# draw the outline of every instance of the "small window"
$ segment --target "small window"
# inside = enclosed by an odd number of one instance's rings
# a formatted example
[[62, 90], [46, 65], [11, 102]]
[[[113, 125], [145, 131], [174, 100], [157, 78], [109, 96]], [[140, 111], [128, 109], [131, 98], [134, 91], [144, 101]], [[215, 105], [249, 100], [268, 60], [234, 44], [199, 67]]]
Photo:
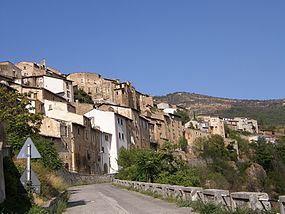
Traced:
[[122, 140], [124, 140], [124, 134], [122, 132]]
[[121, 133], [119, 131], [119, 139], [121, 139]]
[[120, 119], [118, 117], [117, 122], [118, 120], [118, 124], [120, 124]]
[[82, 78], [81, 81], [82, 84], [84, 82]]
[[108, 135], [105, 135], [105, 141], [108, 141], [109, 140]]
[[48, 110], [52, 110], [52, 104], [50, 104]]
[[78, 130], [78, 135], [80, 135], [80, 129], [78, 127], [77, 132]]
[[121, 118], [121, 125], [123, 125], [123, 120]]
[[102, 146], [101, 148], [101, 152], [104, 153], [104, 147]]

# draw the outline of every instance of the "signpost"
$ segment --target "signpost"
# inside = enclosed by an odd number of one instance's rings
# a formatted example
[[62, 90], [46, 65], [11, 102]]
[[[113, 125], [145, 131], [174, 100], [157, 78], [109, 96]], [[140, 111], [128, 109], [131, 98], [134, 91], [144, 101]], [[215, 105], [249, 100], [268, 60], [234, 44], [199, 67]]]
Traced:
[[41, 156], [31, 139], [32, 138], [27, 138], [17, 157], [17, 159], [27, 159], [26, 164], [26, 169], [21, 177], [21, 182], [25, 187], [27, 184], [31, 184], [32, 190], [34, 192], [38, 194], [40, 193], [40, 182], [35, 173], [32, 171], [31, 166], [31, 158], [41, 158]]

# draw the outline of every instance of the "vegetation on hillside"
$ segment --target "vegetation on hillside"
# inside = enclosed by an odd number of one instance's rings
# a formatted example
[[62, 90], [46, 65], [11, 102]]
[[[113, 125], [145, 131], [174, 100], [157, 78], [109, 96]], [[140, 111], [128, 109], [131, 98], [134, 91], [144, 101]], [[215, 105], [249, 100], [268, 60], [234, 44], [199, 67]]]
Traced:
[[256, 143], [251, 143], [241, 138], [239, 132], [231, 131], [228, 135], [237, 140], [239, 147], [239, 155], [232, 145], [225, 147], [223, 138], [217, 135], [206, 138], [199, 138], [194, 144], [192, 149], [196, 156], [204, 161], [207, 165], [191, 166], [180, 158], [180, 153], [176, 146], [168, 143], [161, 146], [157, 151], [137, 149], [129, 150], [121, 149], [118, 162], [121, 168], [117, 176], [118, 179], [171, 184], [189, 186], [200, 186], [206, 188], [215, 188], [228, 189], [232, 191], [260, 191], [269, 193], [273, 197], [285, 193], [285, 185], [282, 179], [285, 175], [285, 138], [280, 140], [275, 144], [270, 144], [261, 139]]
[[[65, 187], [64, 183], [54, 170], [60, 169], [62, 167], [62, 163], [59, 158], [53, 142], [40, 137], [39, 132], [42, 116], [41, 114], [33, 114], [29, 112], [32, 108], [27, 94], [20, 94], [13, 90], [4, 86], [0, 86], [0, 121], [5, 124], [5, 132], [7, 143], [11, 145], [12, 155], [4, 159], [4, 173], [6, 185], [6, 200], [0, 206], [0, 213], [46, 213], [46, 211], [36, 205], [57, 195], [59, 191], [62, 191]], [[23, 145], [27, 137], [31, 137], [42, 157], [42, 159], [32, 160], [32, 168], [38, 176], [41, 183], [41, 193], [38, 197], [32, 194], [19, 185], [19, 180], [26, 166], [25, 160], [16, 160], [16, 156]]]
[[176, 110], [174, 114], [180, 117], [183, 125], [189, 121], [190, 119], [188, 112], [184, 111], [177, 109], [179, 110]]
[[140, 181], [149, 182], [166, 183], [176, 185], [192, 186], [196, 186], [200, 185], [199, 179], [194, 169], [189, 166], [179, 158], [175, 151], [176, 146], [169, 143], [166, 143], [160, 147], [158, 151], [141, 149], [130, 149], [132, 150], [121, 149], [119, 156], [118, 163], [121, 168], [117, 176], [118, 179], [122, 179]]
[[82, 89], [79, 89], [75, 91], [74, 94], [74, 100], [78, 100], [81, 103], [94, 104], [94, 103], [91, 96], [88, 94]]

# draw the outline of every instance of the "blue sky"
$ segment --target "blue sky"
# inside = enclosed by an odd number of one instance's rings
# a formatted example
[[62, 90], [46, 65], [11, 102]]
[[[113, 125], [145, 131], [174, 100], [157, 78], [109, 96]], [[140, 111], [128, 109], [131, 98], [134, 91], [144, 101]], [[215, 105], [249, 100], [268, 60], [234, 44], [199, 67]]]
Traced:
[[80, 1], [56, 0], [31, 0], [25, 1], [7, 0], [1, 2], [0, 13], [1, 26], [0, 35], [0, 61], [8, 60], [12, 62], [24, 61], [39, 61], [44, 57], [48, 65], [57, 69], [64, 73], [69, 73], [79, 71], [97, 72], [105, 77], [131, 81], [139, 91], [153, 95], [159, 95], [179, 91], [186, 91], [221, 97], [255, 99], [262, 99], [285, 98], [285, 0], [279, 0], [104, 0], [84, 0]]

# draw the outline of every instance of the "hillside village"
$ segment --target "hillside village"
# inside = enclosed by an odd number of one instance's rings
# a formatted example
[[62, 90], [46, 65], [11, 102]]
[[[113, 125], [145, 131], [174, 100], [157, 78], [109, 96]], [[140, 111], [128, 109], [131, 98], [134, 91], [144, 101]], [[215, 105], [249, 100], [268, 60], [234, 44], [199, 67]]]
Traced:
[[[151, 148], [156, 149], [165, 142], [177, 144], [182, 137], [187, 140], [189, 153], [191, 154], [191, 148], [197, 138], [213, 135], [219, 135], [224, 138], [225, 146], [231, 144], [238, 154], [238, 146], [236, 140], [229, 138], [225, 131], [225, 127], [244, 133], [243, 137], [250, 141], [257, 141], [261, 135], [269, 142], [276, 142], [273, 133], [260, 131], [256, 120], [238, 117], [232, 118], [225, 118], [202, 115], [196, 116], [188, 121], [183, 121], [178, 112], [186, 112], [184, 108], [166, 103], [156, 103], [153, 97], [138, 91], [129, 81], [123, 82], [116, 79], [110, 79], [103, 77], [99, 74], [83, 72], [64, 74], [57, 70], [47, 66], [44, 60], [40, 63], [26, 62], [12, 63], [7, 61], [0, 63], [0, 77], [1, 85], [7, 87], [15, 89], [20, 93], [27, 93], [31, 103], [33, 113], [42, 113], [44, 116], [40, 130], [40, 135], [54, 142], [66, 169], [72, 172], [87, 174], [112, 174], [118, 172], [119, 168], [117, 161], [119, 152], [122, 147], [127, 149], [134, 148]], [[80, 103], [73, 95], [83, 91], [92, 98], [93, 103]], [[190, 155], [189, 158], [196, 158]]]

